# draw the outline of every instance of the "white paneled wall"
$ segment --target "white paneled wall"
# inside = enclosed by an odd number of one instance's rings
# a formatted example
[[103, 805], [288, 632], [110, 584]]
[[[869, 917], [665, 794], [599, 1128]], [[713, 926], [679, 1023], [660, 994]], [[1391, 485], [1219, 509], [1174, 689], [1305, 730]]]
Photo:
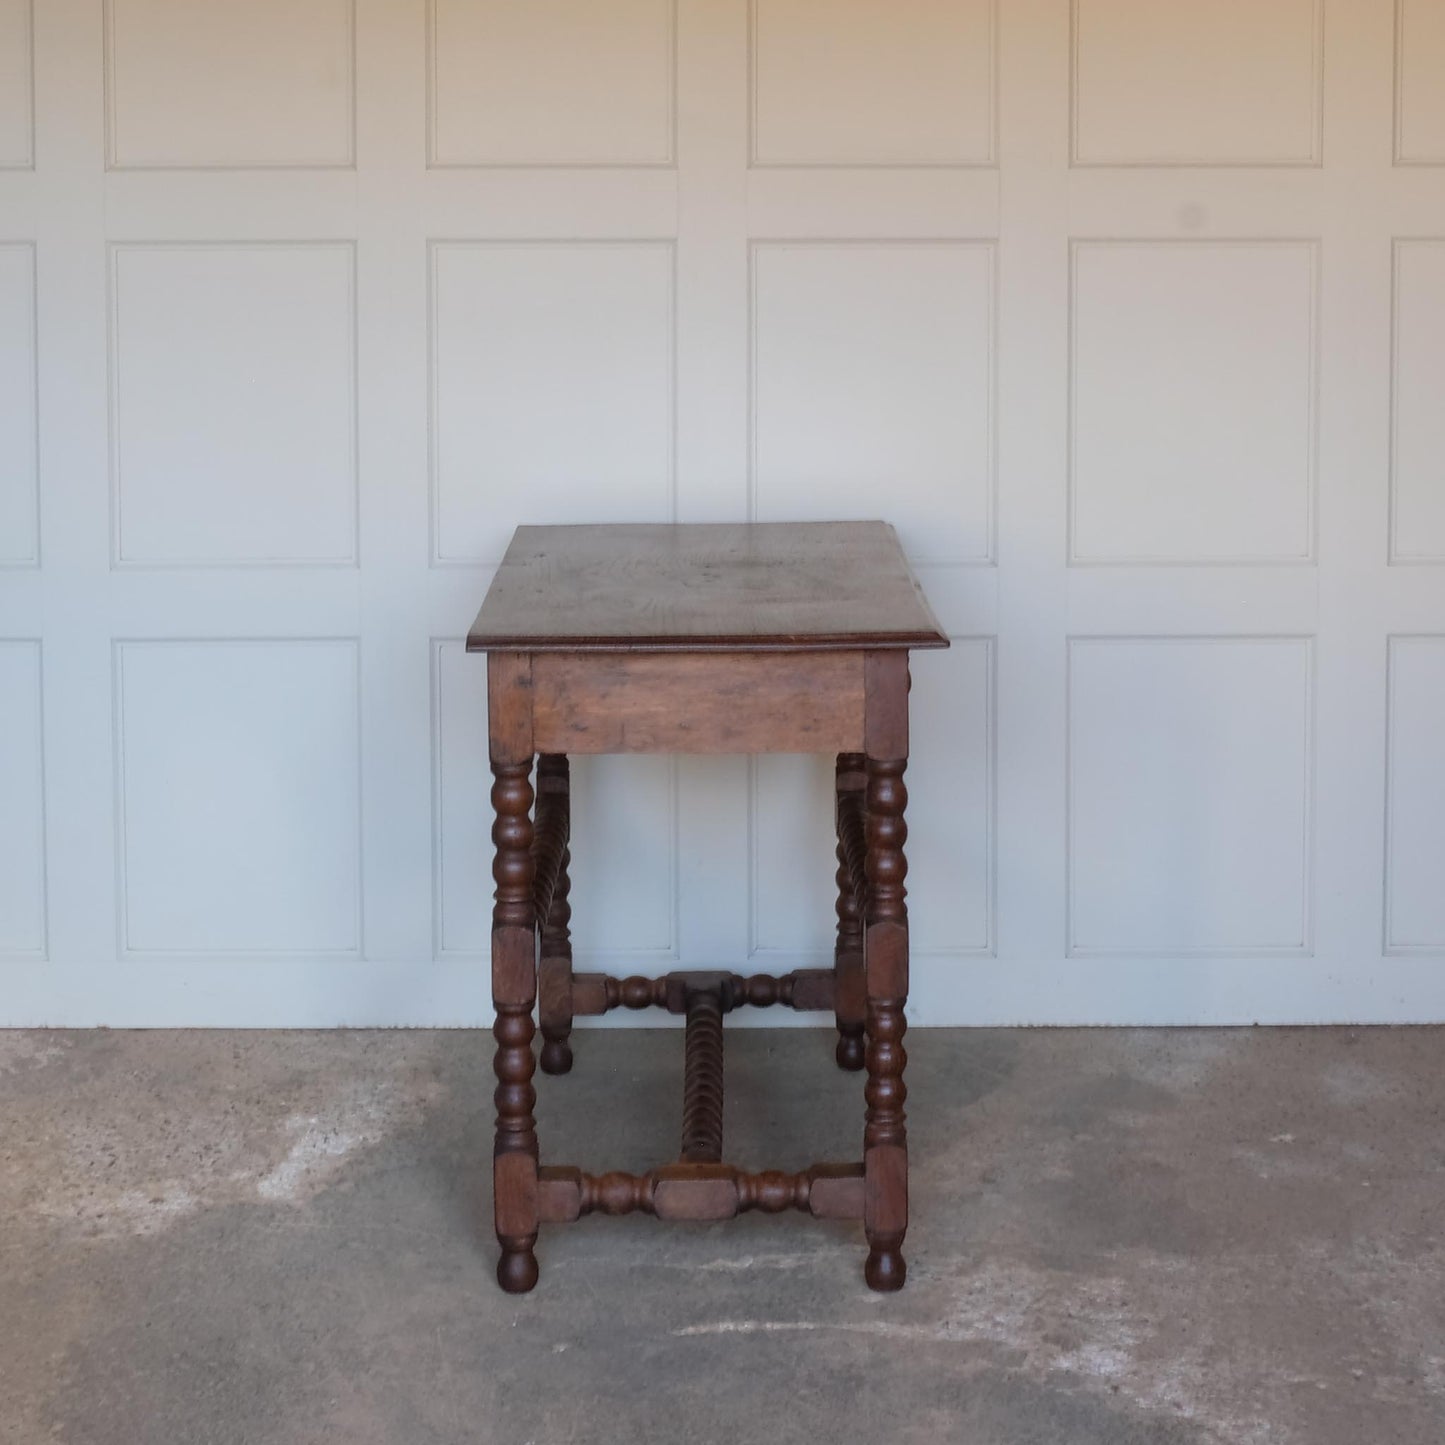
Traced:
[[41, 696], [40, 647], [38, 641], [0, 641], [0, 795], [5, 805], [0, 814], [0, 953], [33, 964], [45, 957], [46, 923], [43, 724]]
[[0, 243], [0, 335], [5, 341], [0, 353], [0, 457], [5, 458], [0, 474], [0, 565], [36, 567], [39, 559], [38, 499], [39, 487], [36, 411], [36, 325], [35, 250], [29, 243]]
[[1078, 241], [1073, 249], [1070, 457], [1070, 560], [1076, 564], [1289, 563], [1314, 559], [1316, 340], [1316, 252], [1310, 242]]
[[1387, 795], [1387, 890], [1385, 946], [1388, 953], [1438, 954], [1445, 950], [1445, 891], [1441, 887], [1440, 858], [1445, 849], [1445, 773], [1439, 765], [1440, 738], [1445, 737], [1445, 636], [1394, 636], [1389, 643], [1389, 787]]
[[472, 0], [432, 0], [429, 18], [429, 156], [432, 166], [672, 166], [675, 159], [675, 84], [676, 6], [672, 0], [540, 0], [530, 4], [476, 3]]
[[994, 157], [995, 6], [992, 0], [811, 0], [751, 0], [751, 159], [754, 166], [961, 166], [990, 164]]
[[0, 0], [0, 168], [29, 168], [33, 162], [33, 114], [31, 0]]
[[1073, 955], [1136, 954], [1146, 956], [1307, 953], [1311, 946], [1312, 643], [1305, 637], [1072, 638], [1068, 656], [1069, 951]]
[[[0, 0], [0, 1024], [485, 1023], [490, 896], [484, 669], [460, 641], [518, 522], [886, 517], [896, 524], [955, 646], [915, 660], [911, 825], [915, 1019], [922, 1023], [1445, 1020], [1445, 0], [502, 0]], [[625, 971], [716, 965], [764, 971], [828, 959], [834, 908], [828, 759], [584, 759], [575, 766], [574, 920], [581, 961]]]
[[1445, 165], [1445, 88], [1440, 81], [1445, 72], [1445, 10], [1437, 0], [1397, 0], [1396, 109], [1396, 161], [1401, 164]]
[[1445, 240], [1408, 240], [1398, 241], [1395, 253], [1393, 416], [1391, 554], [1395, 562], [1415, 561], [1445, 563], [1445, 384]]
[[431, 370], [432, 479], [436, 562], [496, 565], [504, 554], [515, 520], [496, 506], [499, 492], [525, 499], [526, 516], [537, 525], [575, 520], [580, 510], [622, 521], [668, 521], [674, 516], [674, 255], [669, 242], [530, 242], [439, 243], [432, 248]]
[[356, 338], [353, 246], [347, 243], [126, 245], [112, 247], [110, 357], [114, 562], [119, 566], [197, 566], [298, 563], [355, 565], [357, 558]]
[[980, 243], [757, 242], [752, 251], [752, 513], [760, 522], [865, 515], [878, 511], [880, 478], [907, 475], [910, 484], [887, 499], [887, 513], [915, 561], [949, 564], [987, 563], [992, 559], [994, 498], [993, 247]]
[[243, 6], [222, 0], [105, 0], [107, 162], [114, 169], [195, 167], [224, 169], [351, 165], [354, 159], [353, 0], [248, 0]]
[[1326, 0], [1216, 0], [1204, 5], [1155, 0], [1073, 0], [1073, 159], [1076, 164], [1150, 166], [1312, 165], [1321, 160], [1321, 84]]
[[285, 954], [358, 954], [362, 947], [360, 863], [360, 794], [357, 644], [351, 639], [223, 641], [118, 641], [115, 660], [120, 940], [126, 955], [168, 954], [215, 957]]

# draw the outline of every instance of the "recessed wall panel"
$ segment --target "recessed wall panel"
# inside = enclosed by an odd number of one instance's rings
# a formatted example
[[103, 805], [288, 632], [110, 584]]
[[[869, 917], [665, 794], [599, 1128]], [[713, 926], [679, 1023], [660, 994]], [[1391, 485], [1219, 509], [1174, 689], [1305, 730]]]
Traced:
[[35, 251], [29, 244], [0, 244], [0, 566], [34, 564], [38, 559], [38, 491]]
[[527, 0], [431, 0], [431, 54], [432, 164], [437, 165], [663, 165], [672, 162], [675, 0]]
[[135, 953], [249, 954], [358, 952], [361, 947], [359, 873], [360, 823], [358, 649], [354, 640], [230, 640], [118, 642], [115, 657], [118, 823], [122, 886], [122, 949]]
[[1445, 165], [1445, 0], [1398, 0], [1396, 11], [1396, 158], [1399, 163]]
[[1445, 561], [1445, 239], [1397, 242], [1395, 253], [1391, 553], [1393, 561]]
[[36, 641], [4, 640], [0, 642], [0, 955], [42, 955], [46, 946], [44, 793], [41, 694], [41, 647]]
[[116, 168], [349, 166], [353, 159], [353, 0], [184, 0], [106, 0], [108, 160]]
[[647, 242], [459, 242], [434, 245], [432, 287], [432, 450], [434, 519], [437, 561], [499, 561], [517, 523], [668, 521], [673, 515], [673, 252], [670, 244]]
[[985, 243], [775, 243], [756, 244], [753, 259], [753, 491], [757, 521], [888, 517], [911, 556], [921, 562], [988, 562], [992, 555], [993, 467], [993, 249]]
[[[581, 757], [571, 761], [572, 792], [571, 893], [573, 943], [576, 951], [670, 955], [675, 945], [675, 768], [670, 758], [645, 756]], [[485, 656], [466, 653], [460, 640], [433, 643], [436, 906], [436, 945], [441, 954], [485, 955], [489, 947], [492, 908], [491, 775], [488, 760]]]
[[1312, 557], [1316, 378], [1316, 253], [1308, 242], [1089, 242], [1074, 244], [1071, 382], [1071, 560], [1081, 563], [1300, 562]]
[[1071, 953], [1178, 954], [1302, 952], [1310, 948], [1311, 645], [1301, 638], [1101, 638], [1072, 640], [1069, 651], [1068, 791]]
[[1073, 154], [1076, 163], [1154, 165], [1277, 165], [1317, 163], [1319, 156], [1323, 0], [1219, 0], [1203, 5], [1186, 0], [1073, 0]]
[[960, 0], [945, 5], [933, 0], [752, 0], [753, 151], [755, 165], [987, 165], [993, 150], [995, 0]]
[[1386, 944], [1388, 952], [1445, 952], [1445, 808], [1445, 636], [1392, 637], [1389, 647], [1389, 711], [1386, 905]]
[[752, 943], [755, 950], [825, 954], [832, 949], [835, 935], [835, 837], [833, 821], [834, 758], [821, 755], [797, 756], [768, 754], [753, 759], [752, 874], [753, 902]]
[[[910, 945], [919, 952], [984, 953], [992, 947], [993, 816], [993, 644], [989, 639], [959, 638], [947, 653], [915, 654], [911, 667], [908, 826]], [[766, 755], [756, 758], [753, 830], [754, 947], [762, 951], [827, 955], [835, 939], [834, 758]]]
[[275, 244], [244, 245], [123, 245], [112, 251], [112, 414], [116, 560], [122, 564], [346, 563], [354, 560], [356, 545], [356, 452], [353, 251], [349, 244]]
[[33, 164], [33, 76], [32, 0], [0, 0], [0, 169], [27, 168]]

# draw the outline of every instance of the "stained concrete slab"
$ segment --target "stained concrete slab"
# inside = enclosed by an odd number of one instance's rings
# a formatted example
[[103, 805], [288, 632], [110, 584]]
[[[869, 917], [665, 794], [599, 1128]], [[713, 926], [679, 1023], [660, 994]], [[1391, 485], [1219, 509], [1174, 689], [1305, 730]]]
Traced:
[[[0, 1442], [78, 1445], [409, 1445], [870, 1440], [1008, 1445], [1436, 1445], [1445, 1438], [1445, 1031], [1333, 1030], [916, 1032], [909, 1039], [914, 1213], [906, 1291], [881, 1298], [863, 1288], [860, 1230], [788, 1215], [690, 1227], [603, 1218], [543, 1231], [539, 1290], [518, 1300], [496, 1290], [489, 1228], [490, 1049], [485, 1035], [455, 1032], [214, 1033], [0, 1032]], [[681, 1037], [670, 1031], [581, 1033], [572, 1075], [538, 1081], [544, 1157], [588, 1166], [642, 1168], [675, 1154]], [[787, 1167], [858, 1154], [862, 1083], [834, 1069], [828, 1032], [730, 1031], [728, 1152], [742, 1164]]]

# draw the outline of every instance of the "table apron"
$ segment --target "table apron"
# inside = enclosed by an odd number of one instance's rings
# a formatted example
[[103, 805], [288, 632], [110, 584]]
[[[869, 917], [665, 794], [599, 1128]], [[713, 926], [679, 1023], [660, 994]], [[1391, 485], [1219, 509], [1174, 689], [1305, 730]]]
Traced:
[[531, 674], [534, 745], [538, 752], [576, 754], [653, 753], [717, 754], [858, 752], [864, 749], [865, 707], [865, 654], [861, 651], [768, 652], [534, 653]]

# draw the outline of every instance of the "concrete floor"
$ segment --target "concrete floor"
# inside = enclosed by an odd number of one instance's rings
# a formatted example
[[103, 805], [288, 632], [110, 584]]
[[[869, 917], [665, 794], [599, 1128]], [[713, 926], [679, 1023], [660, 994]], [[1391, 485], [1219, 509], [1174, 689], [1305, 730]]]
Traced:
[[[909, 1287], [900, 1296], [874, 1297], [861, 1284], [861, 1230], [792, 1215], [694, 1227], [600, 1218], [543, 1232], [539, 1290], [518, 1300], [496, 1290], [488, 1220], [489, 1047], [470, 1033], [0, 1033], [0, 1439], [7, 1445], [321, 1445], [559, 1445], [563, 1442], [958, 1442], [962, 1445], [1438, 1445], [1445, 1437], [1445, 1032], [1338, 1030], [915, 1032], [909, 1039], [914, 1178]], [[638, 1168], [674, 1155], [681, 1041], [674, 1032], [582, 1033], [572, 1076], [538, 1081], [545, 1159]], [[729, 1035], [729, 1153], [740, 1162], [783, 1167], [857, 1155], [861, 1083], [831, 1066], [831, 1034], [734, 1030]]]

